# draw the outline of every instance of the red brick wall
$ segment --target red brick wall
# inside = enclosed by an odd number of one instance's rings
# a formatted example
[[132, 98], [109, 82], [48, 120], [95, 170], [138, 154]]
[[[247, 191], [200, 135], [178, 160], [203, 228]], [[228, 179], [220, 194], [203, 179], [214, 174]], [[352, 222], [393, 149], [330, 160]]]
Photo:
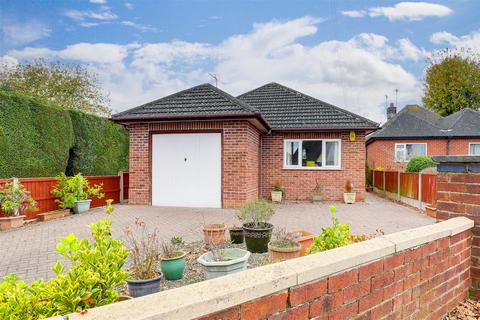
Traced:
[[480, 298], [480, 174], [470, 173], [450, 173], [440, 172], [437, 177], [437, 220], [440, 221], [460, 216], [464, 216], [474, 221], [476, 226], [473, 229], [472, 258], [472, 262], [471, 271], [472, 275], [471, 290], [472, 295]]
[[[358, 131], [356, 134], [356, 141], [352, 142], [349, 139], [349, 132], [323, 133], [273, 133], [262, 137], [262, 162], [261, 193], [263, 197], [270, 198], [270, 193], [273, 189], [276, 180], [280, 179], [286, 192], [286, 198], [289, 200], [311, 200], [318, 180], [322, 187], [322, 195], [324, 200], [343, 200], [344, 187], [347, 177], [351, 180], [357, 193], [357, 200], [362, 201], [365, 196], [365, 132]], [[315, 170], [283, 169], [284, 145], [284, 139], [317, 139], [324, 138], [341, 139], [342, 149], [341, 170]]]
[[435, 320], [440, 319], [458, 304], [466, 298], [469, 285], [471, 230], [463, 232], [388, 256], [384, 258], [331, 276], [275, 293], [205, 317], [200, 320], [239, 319], [323, 319], [430, 319]]
[[130, 173], [129, 204], [151, 204], [151, 191], [150, 154], [149, 148], [151, 132], [161, 133], [163, 131], [171, 131], [194, 132], [200, 130], [219, 130], [223, 132], [223, 179], [222, 183], [223, 193], [223, 206], [227, 208], [239, 206], [246, 201], [258, 195], [259, 155], [260, 132], [247, 121], [200, 121], [196, 122], [176, 122], [141, 124], [133, 124], [129, 126], [130, 134]]
[[427, 139], [423, 140], [417, 139], [393, 140], [377, 140], [371, 143], [367, 147], [367, 159], [371, 168], [382, 167], [388, 170], [404, 170], [407, 163], [398, 163], [394, 161], [395, 153], [395, 143], [427, 143], [427, 153], [429, 156], [450, 155], [468, 155], [469, 151], [469, 142], [480, 142], [480, 139], [452, 139], [447, 147], [448, 141], [447, 139]]

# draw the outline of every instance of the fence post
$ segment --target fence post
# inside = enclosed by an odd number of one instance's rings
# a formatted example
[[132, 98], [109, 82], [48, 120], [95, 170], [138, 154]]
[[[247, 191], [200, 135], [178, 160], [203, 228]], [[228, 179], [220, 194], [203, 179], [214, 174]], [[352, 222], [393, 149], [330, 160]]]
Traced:
[[419, 171], [419, 181], [418, 186], [419, 208], [422, 209], [422, 175]]
[[19, 185], [19, 179], [15, 177], [13, 177], [12, 180], [13, 188], [16, 189]]
[[397, 171], [397, 177], [398, 175], [397, 182], [397, 200], [400, 201], [401, 197], [400, 189], [401, 183], [400, 181], [401, 177], [401, 172], [399, 171]]
[[383, 189], [385, 195], [386, 193], [386, 172], [384, 169], [383, 174]]
[[375, 192], [375, 172], [377, 171], [373, 170], [372, 171], [372, 182], [373, 192]]
[[123, 172], [121, 171], [119, 171], [118, 175], [120, 178], [119, 182], [120, 186], [120, 198], [119, 196], [120, 203], [123, 203], [124, 199], [124, 189], [123, 180], [124, 182], [123, 177]]

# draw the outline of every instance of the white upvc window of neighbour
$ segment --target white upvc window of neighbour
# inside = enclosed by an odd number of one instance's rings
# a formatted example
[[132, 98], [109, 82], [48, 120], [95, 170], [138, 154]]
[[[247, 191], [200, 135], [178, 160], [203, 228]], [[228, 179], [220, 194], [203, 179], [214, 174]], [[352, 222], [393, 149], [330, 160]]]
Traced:
[[427, 154], [427, 144], [425, 143], [396, 143], [395, 146], [395, 161], [398, 162], [408, 162], [412, 157], [421, 156], [426, 156]]
[[470, 143], [469, 146], [469, 155], [480, 156], [480, 143]]
[[291, 169], [341, 169], [341, 139], [289, 139], [284, 141], [284, 168]]

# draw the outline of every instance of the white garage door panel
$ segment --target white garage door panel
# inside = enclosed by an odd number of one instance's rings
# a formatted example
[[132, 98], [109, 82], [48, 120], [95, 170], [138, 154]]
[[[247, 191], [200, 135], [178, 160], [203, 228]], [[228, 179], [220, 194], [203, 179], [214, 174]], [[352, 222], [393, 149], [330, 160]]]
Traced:
[[157, 134], [152, 136], [152, 205], [167, 206], [202, 207], [221, 208], [221, 133], [199, 133], [197, 134]]

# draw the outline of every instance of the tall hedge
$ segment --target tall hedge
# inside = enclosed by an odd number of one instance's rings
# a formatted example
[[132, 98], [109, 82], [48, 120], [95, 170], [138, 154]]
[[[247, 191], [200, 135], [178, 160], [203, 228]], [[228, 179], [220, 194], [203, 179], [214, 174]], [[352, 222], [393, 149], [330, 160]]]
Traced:
[[64, 171], [69, 157], [69, 150], [73, 142], [73, 128], [68, 112], [55, 106], [46, 103], [38, 99], [20, 94], [5, 88], [0, 88], [0, 178], [21, 177], [40, 177], [51, 176]]
[[77, 111], [68, 110], [73, 124], [74, 136], [74, 142], [71, 150], [69, 163], [66, 172], [72, 174], [80, 172], [86, 175], [115, 175], [120, 171], [128, 171], [128, 154], [129, 144], [127, 131], [121, 126], [103, 118]]
[[70, 174], [81, 172], [86, 175], [115, 175], [120, 171], [128, 171], [128, 133], [123, 127], [112, 122], [107, 119], [74, 111], [68, 111], [35, 98], [18, 93], [6, 88], [0, 88], [0, 178], [23, 177], [51, 177], [63, 172]]

